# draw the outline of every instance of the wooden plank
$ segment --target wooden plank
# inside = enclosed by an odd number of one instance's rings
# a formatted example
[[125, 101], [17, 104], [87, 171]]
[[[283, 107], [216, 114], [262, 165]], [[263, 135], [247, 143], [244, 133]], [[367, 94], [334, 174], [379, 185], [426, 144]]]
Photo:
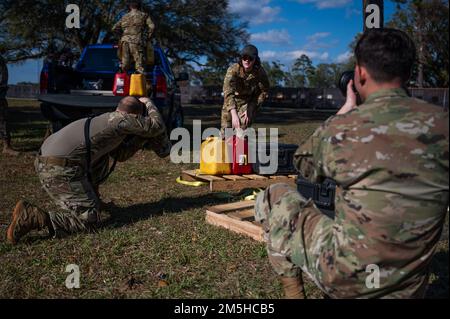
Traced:
[[[265, 188], [280, 181], [278, 180], [265, 178], [267, 179], [261, 180], [247, 180], [225, 181], [227, 180], [221, 181], [217, 181], [211, 182], [210, 187], [210, 191], [238, 191], [247, 188]], [[287, 179], [282, 181], [291, 185], [295, 186], [295, 179]]]
[[272, 175], [274, 176], [269, 176], [270, 179], [279, 180], [286, 180], [290, 179], [286, 176], [278, 175]]
[[198, 175], [197, 172], [198, 174], [197, 170], [186, 170], [181, 172], [186, 175], [188, 175], [194, 177]]
[[268, 178], [266, 177], [261, 175], [251, 174], [249, 175], [242, 175], [243, 177], [253, 180], [265, 180]]
[[252, 200], [250, 201], [242, 201], [233, 203], [217, 205], [215, 206], [207, 207], [207, 210], [218, 214], [222, 214], [224, 213], [238, 210], [243, 209], [253, 208], [256, 201]]
[[236, 175], [222, 175], [221, 177], [225, 179], [234, 181], [237, 180], [246, 180], [248, 179], [242, 176]]
[[203, 174], [198, 170], [187, 170], [182, 172], [183, 173], [186, 175], [196, 178], [201, 178], [205, 180], [211, 181], [212, 180], [224, 180], [221, 177], [207, 174]]
[[181, 174], [181, 179], [185, 181], [192, 182], [198, 181], [198, 180], [195, 176], [195, 175], [193, 176], [186, 171], [183, 171]]
[[263, 231], [262, 227], [256, 225], [250, 222], [246, 221], [241, 221], [231, 218], [225, 214], [217, 214], [210, 211], [206, 211], [206, 222], [210, 224], [228, 229], [234, 232], [248, 236], [258, 241], [263, 242]]
[[207, 181], [211, 182], [212, 181], [224, 181], [226, 180], [222, 178], [217, 176], [211, 175], [197, 175], [196, 178]]
[[285, 176], [269, 176], [269, 177], [253, 174], [238, 176], [240, 175], [226, 175], [218, 176], [203, 174], [199, 174], [199, 170], [187, 170], [182, 172], [181, 176], [183, 180], [190, 181], [205, 181], [210, 183], [210, 191], [239, 191], [246, 188], [265, 188], [274, 183], [281, 182], [291, 184], [295, 186], [295, 181], [296, 175], [289, 175], [293, 178], [289, 178]]
[[254, 220], [250, 222], [253, 222], [251, 223], [259, 227], [262, 227], [262, 224], [261, 223]]
[[227, 213], [228, 216], [234, 219], [240, 220], [243, 221], [250, 221], [250, 222], [254, 221], [255, 216], [255, 212], [254, 208], [250, 208], [252, 209], [239, 210], [239, 211]]

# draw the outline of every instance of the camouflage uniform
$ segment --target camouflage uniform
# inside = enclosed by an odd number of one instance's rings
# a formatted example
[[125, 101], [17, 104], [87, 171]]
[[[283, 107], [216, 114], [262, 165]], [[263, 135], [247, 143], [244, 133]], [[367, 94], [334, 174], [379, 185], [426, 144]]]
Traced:
[[144, 73], [145, 55], [147, 42], [144, 36], [145, 27], [148, 26], [148, 39], [150, 39], [154, 31], [155, 26], [150, 17], [145, 13], [136, 9], [132, 9], [129, 13], [122, 17], [122, 19], [113, 26], [113, 31], [117, 31], [119, 28], [123, 30], [123, 34], [119, 46], [119, 57], [122, 63], [122, 67], [126, 72], [130, 67], [131, 57], [135, 62], [135, 69], [140, 73]]
[[243, 66], [237, 63], [228, 68], [223, 87], [224, 97], [224, 103], [221, 118], [221, 127], [223, 133], [225, 128], [232, 128], [232, 119], [230, 111], [235, 108], [241, 120], [241, 128], [244, 129], [246, 128], [242, 120], [242, 114], [246, 111], [248, 111], [249, 122], [248, 126], [251, 126], [251, 122], [264, 101], [267, 97], [269, 88], [269, 81], [266, 72], [262, 66], [254, 66], [251, 72], [247, 73], [245, 72]]
[[[92, 172], [92, 183], [88, 180], [85, 167], [86, 151], [85, 142], [81, 143], [71, 152], [62, 158], [67, 161], [66, 165], [55, 163], [52, 156], [38, 156], [35, 162], [35, 167], [42, 185], [52, 199], [64, 211], [53, 211], [49, 212], [51, 222], [56, 236], [88, 230], [99, 221], [99, 207], [100, 201], [95, 189], [109, 171], [109, 157], [115, 158], [122, 162], [133, 156], [149, 140], [156, 138], [161, 140], [158, 145], [171, 144], [165, 133], [165, 127], [162, 117], [154, 105], [150, 101], [147, 105], [148, 116], [140, 116], [118, 112], [105, 113], [98, 117], [105, 117], [106, 127], [91, 134]], [[41, 152], [50, 144], [65, 136], [59, 133], [71, 128], [69, 126], [50, 136], [43, 144]], [[81, 119], [82, 123], [71, 123], [75, 125], [84, 125], [85, 119]]]
[[[439, 108], [417, 99], [409, 98], [403, 89], [381, 90], [369, 97], [365, 103], [349, 113], [330, 118], [299, 148], [295, 156], [296, 165], [302, 175], [314, 182], [320, 182], [325, 176], [337, 180], [335, 220], [328, 218], [319, 211], [311, 201], [307, 201], [294, 189], [282, 184], [274, 185], [258, 196], [256, 204], [256, 219], [264, 223], [270, 260], [278, 274], [293, 277], [303, 270], [327, 294], [334, 298], [407, 298], [422, 297], [426, 287], [431, 260], [442, 231], [449, 200], [449, 181], [448, 177], [449, 161], [449, 116]], [[366, 266], [376, 264], [380, 271], [380, 286], [377, 290], [366, 287], [366, 280], [371, 273]]]
[[10, 139], [9, 131], [7, 125], [7, 114], [8, 104], [6, 98], [8, 78], [8, 71], [6, 63], [4, 59], [0, 55], [0, 139], [6, 141]]

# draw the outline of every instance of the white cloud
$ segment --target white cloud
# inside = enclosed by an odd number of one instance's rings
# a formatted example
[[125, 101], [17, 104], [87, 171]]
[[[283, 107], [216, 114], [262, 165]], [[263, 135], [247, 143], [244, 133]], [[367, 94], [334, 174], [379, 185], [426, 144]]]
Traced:
[[352, 3], [354, 1], [350, 0], [297, 0], [298, 3], [305, 4], [310, 3], [315, 4], [316, 8], [322, 9], [337, 8], [346, 6]]
[[261, 24], [269, 23], [274, 21], [278, 19], [278, 16], [281, 10], [281, 8], [277, 6], [276, 7], [270, 6], [271, 0], [229, 0], [229, 8], [230, 12], [239, 14], [242, 19], [249, 22], [254, 25]]
[[346, 62], [353, 56], [352, 52], [348, 51], [346, 52], [345, 52], [341, 54], [336, 58], [336, 62], [338, 63], [342, 63]]
[[282, 62], [289, 63], [298, 58], [304, 54], [306, 55], [314, 61], [325, 61], [329, 59], [329, 52], [323, 52], [303, 50], [283, 51], [273, 51], [267, 50], [269, 51], [264, 51], [260, 53], [260, 58], [264, 61], [274, 61], [278, 60]]
[[346, 9], [346, 18], [348, 19], [353, 17], [351, 16], [362, 16], [362, 11], [355, 8], [350, 7]]
[[328, 32], [319, 32], [307, 37], [308, 41], [311, 42], [316, 42], [321, 39], [326, 38], [330, 36], [330, 33]]
[[276, 44], [291, 44], [291, 39], [290, 35], [287, 30], [283, 29], [281, 30], [270, 30], [266, 32], [256, 33], [252, 34], [251, 37], [251, 41], [254, 42], [262, 42]]
[[334, 39], [331, 40], [329, 39], [331, 34], [330, 32], [318, 32], [316, 33], [311, 35], [307, 37], [307, 41], [306, 43], [303, 47], [303, 49], [307, 50], [316, 51], [319, 49], [325, 49], [330, 48], [337, 45], [338, 41], [338, 40]]
[[261, 60], [268, 61], [272, 60], [276, 60], [278, 54], [277, 53], [277, 52], [269, 50], [268, 50], [261, 52], [259, 55], [261, 59]]

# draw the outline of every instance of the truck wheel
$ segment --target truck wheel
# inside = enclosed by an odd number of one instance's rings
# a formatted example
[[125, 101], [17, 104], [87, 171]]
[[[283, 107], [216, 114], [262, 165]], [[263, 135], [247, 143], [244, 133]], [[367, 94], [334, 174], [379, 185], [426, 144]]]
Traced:
[[182, 108], [178, 108], [178, 110], [175, 114], [172, 121], [172, 128], [174, 128], [183, 127], [184, 121], [184, 117], [183, 110]]

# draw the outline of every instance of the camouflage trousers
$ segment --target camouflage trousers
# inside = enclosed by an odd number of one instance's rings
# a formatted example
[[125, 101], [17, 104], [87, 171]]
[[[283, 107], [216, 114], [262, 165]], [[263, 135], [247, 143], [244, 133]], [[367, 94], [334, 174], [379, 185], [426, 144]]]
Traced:
[[[237, 109], [237, 113], [239, 117], [240, 121], [240, 127], [244, 130], [250, 127], [254, 121], [254, 118], [256, 114], [256, 101], [253, 101], [249, 103], [244, 103], [240, 105]], [[225, 131], [225, 128], [232, 128], [232, 117], [230, 112], [224, 109], [222, 109], [221, 118], [221, 131], [223, 135]], [[243, 115], [247, 110], [249, 119], [247, 126], [244, 122]]]
[[7, 123], [8, 103], [6, 99], [0, 97], [0, 139], [4, 140], [8, 140], [10, 139], [10, 135], [9, 130]]
[[122, 40], [121, 45], [121, 59], [122, 67], [124, 71], [129, 71], [131, 64], [131, 58], [135, 63], [135, 67], [136, 71], [142, 74], [144, 73], [145, 57], [144, 46], [140, 44], [130, 43]]
[[364, 260], [352, 255], [351, 249], [345, 249], [346, 238], [335, 221], [325, 215], [313, 205], [312, 200], [307, 200], [294, 188], [286, 184], [274, 184], [258, 195], [255, 204], [255, 219], [262, 223], [270, 262], [277, 274], [289, 277], [296, 277], [302, 272], [308, 275], [313, 282], [325, 293], [332, 298], [424, 298], [428, 275], [424, 276], [412, 273], [409, 280], [394, 282], [380, 289], [372, 289], [366, 286], [367, 274], [365, 268], [360, 266], [365, 264]]
[[255, 204], [255, 219], [262, 223], [270, 262], [277, 274], [288, 277], [296, 277], [302, 272], [306, 273], [323, 292], [327, 291], [322, 282], [323, 274], [320, 269], [321, 248], [328, 245], [331, 239], [333, 220], [322, 214], [313, 204], [311, 200], [307, 200], [288, 184], [274, 184], [258, 195]]
[[58, 165], [44, 164], [38, 156], [35, 161], [35, 168], [43, 187], [54, 202], [62, 210], [49, 212], [50, 219], [55, 232], [55, 237], [61, 237], [68, 234], [90, 230], [99, 220], [100, 201], [94, 187], [88, 180], [83, 168], [80, 166], [63, 167]]

